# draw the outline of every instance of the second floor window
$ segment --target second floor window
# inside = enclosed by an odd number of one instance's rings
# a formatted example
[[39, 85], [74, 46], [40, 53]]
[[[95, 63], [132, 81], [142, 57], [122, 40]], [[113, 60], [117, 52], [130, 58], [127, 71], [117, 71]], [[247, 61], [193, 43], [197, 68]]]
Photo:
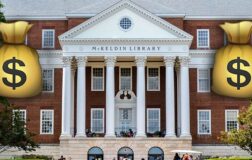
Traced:
[[42, 32], [42, 48], [54, 48], [55, 46], [55, 30], [53, 29], [43, 29]]
[[120, 89], [122, 90], [126, 89], [127, 90], [131, 90], [131, 68], [120, 68]]
[[150, 91], [159, 91], [160, 89], [160, 85], [159, 72], [159, 68], [148, 68], [148, 73], [147, 86], [147, 90]]
[[103, 68], [92, 68], [92, 91], [103, 91], [104, 89], [104, 73]]
[[42, 69], [43, 83], [43, 91], [50, 92], [54, 91], [53, 90], [54, 84], [54, 70], [52, 69]]
[[197, 48], [210, 48], [210, 38], [209, 29], [197, 29]]
[[210, 92], [210, 69], [198, 69], [198, 92]]

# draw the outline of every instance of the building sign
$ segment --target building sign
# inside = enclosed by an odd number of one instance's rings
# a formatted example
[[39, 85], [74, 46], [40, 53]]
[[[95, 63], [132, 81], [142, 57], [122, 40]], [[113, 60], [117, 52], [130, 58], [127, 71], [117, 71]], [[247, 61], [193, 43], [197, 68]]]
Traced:
[[105, 52], [160, 52], [161, 50], [161, 46], [134, 46], [126, 45], [128, 46], [124, 45], [126, 46], [92, 46], [92, 47], [91, 51], [94, 52], [102, 52], [100, 51]]

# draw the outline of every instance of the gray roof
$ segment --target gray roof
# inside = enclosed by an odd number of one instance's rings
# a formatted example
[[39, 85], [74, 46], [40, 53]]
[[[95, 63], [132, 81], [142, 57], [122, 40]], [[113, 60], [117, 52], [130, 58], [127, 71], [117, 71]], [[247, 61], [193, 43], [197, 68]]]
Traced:
[[[252, 14], [251, 10], [252, 6], [252, 0], [188, 0], [131, 0], [132, 2], [153, 13], [162, 16], [173, 15], [191, 17], [195, 16], [222, 17], [239, 17], [252, 19]], [[2, 2], [5, 6], [3, 10], [6, 17], [18, 17], [22, 18], [27, 17], [62, 17], [78, 15], [88, 16], [92, 16], [104, 10], [114, 4], [121, 0], [2, 0]]]

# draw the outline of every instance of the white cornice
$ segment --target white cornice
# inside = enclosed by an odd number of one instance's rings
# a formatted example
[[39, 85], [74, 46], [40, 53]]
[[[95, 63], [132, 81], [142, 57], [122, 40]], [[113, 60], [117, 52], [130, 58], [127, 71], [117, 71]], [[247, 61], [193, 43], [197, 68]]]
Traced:
[[216, 52], [216, 50], [190, 50], [189, 53], [190, 56], [193, 57], [213, 57]]
[[5, 16], [6, 20], [11, 20], [9, 21], [16, 20], [39, 20], [43, 21], [44, 20], [67, 20], [67, 17], [65, 16], [46, 16], [40, 15], [36, 16], [32, 15], [34, 16], [28, 15], [24, 15], [20, 16], [17, 15], [13, 16]]
[[229, 15], [231, 16], [186, 16], [185, 15], [184, 20], [252, 20], [252, 16], [250, 15], [239, 16], [235, 16]]
[[38, 53], [40, 58], [57, 57], [61, 57], [63, 54], [62, 50], [37, 50]]

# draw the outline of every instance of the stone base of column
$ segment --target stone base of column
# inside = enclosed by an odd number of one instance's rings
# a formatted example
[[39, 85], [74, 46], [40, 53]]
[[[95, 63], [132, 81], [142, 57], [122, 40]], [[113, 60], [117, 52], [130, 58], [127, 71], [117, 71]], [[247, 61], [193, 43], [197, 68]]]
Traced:
[[180, 138], [186, 138], [191, 139], [192, 137], [190, 133], [181, 133]]
[[87, 137], [86, 134], [82, 133], [76, 133], [78, 134], [74, 137], [82, 139], [80, 138], [86, 138]]
[[113, 134], [107, 134], [106, 133], [105, 138], [114, 138], [117, 137]]
[[169, 133], [165, 135], [165, 138], [177, 138], [177, 136], [176, 135], [172, 133]]
[[140, 134], [136, 134], [136, 138], [146, 138], [147, 137], [146, 134], [142, 133]]
[[73, 137], [69, 134], [61, 134], [60, 137], [60, 139], [69, 139]]

